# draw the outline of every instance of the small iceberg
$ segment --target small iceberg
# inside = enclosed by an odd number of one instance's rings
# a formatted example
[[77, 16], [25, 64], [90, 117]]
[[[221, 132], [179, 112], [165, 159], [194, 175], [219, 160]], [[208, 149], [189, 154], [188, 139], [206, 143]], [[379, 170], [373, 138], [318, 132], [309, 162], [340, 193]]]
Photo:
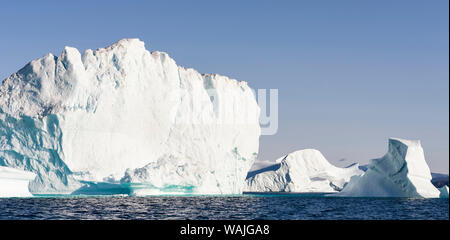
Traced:
[[367, 171], [361, 176], [354, 176], [341, 192], [337, 194], [338, 196], [361, 197], [400, 197], [423, 198], [438, 198], [442, 194], [431, 182], [432, 176], [429, 168], [425, 160], [424, 153], [419, 140], [407, 140], [396, 138], [390, 138], [388, 151], [386, 155], [381, 158], [372, 160], [367, 167]]
[[34, 173], [17, 169], [6, 167], [0, 166], [0, 197], [33, 197], [29, 190], [29, 182], [35, 178], [36, 176]]
[[277, 160], [275, 164], [249, 173], [246, 180], [246, 192], [293, 192], [324, 193], [340, 191], [350, 179], [353, 176], [357, 176], [364, 173], [360, 170], [358, 164], [354, 164], [346, 168], [339, 168], [329, 163], [321, 153], [320, 151], [313, 149], [306, 149], [291, 153]]

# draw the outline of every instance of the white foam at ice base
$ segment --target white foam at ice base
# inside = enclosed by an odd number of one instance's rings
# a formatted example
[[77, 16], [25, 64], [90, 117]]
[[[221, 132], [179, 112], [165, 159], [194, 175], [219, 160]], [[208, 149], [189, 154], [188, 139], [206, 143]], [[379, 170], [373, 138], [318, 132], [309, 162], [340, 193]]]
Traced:
[[28, 186], [30, 181], [34, 179], [36, 176], [35, 174], [30, 172], [24, 171], [17, 169], [5, 167], [0, 166], [0, 197], [33, 197], [29, 190]]
[[335, 192], [340, 190], [349, 181], [352, 176], [364, 173], [358, 167], [358, 163], [346, 168], [340, 168], [330, 164], [318, 150], [312, 149], [306, 149], [291, 153], [277, 160], [277, 164], [250, 173], [246, 181], [247, 185], [245, 191], [252, 192]]
[[419, 141], [407, 140], [396, 138], [390, 138], [388, 153], [382, 158], [372, 160], [368, 167], [367, 171], [361, 176], [352, 177], [350, 181], [338, 195], [341, 196], [364, 197], [393, 197], [434, 198], [439, 197], [440, 192], [431, 182], [432, 177], [428, 166], [425, 159], [423, 150]]
[[[192, 189], [192, 192], [240, 193], [244, 186], [245, 177], [257, 155], [259, 144], [260, 129], [258, 120], [260, 111], [252, 91], [247, 83], [216, 74], [201, 74], [193, 69], [180, 67], [164, 52], [150, 52], [145, 49], [143, 42], [137, 39], [124, 39], [109, 47], [96, 50], [86, 50], [82, 55], [76, 48], [66, 47], [59, 57], [50, 54], [29, 63], [22, 69], [6, 79], [0, 89], [0, 165], [23, 169], [37, 173], [37, 178], [29, 184], [32, 193], [68, 193], [77, 192], [85, 186], [84, 182], [134, 183], [138, 182], [159, 188], [165, 188], [170, 185], [179, 185], [181, 189]], [[145, 168], [149, 175], [140, 174]]]

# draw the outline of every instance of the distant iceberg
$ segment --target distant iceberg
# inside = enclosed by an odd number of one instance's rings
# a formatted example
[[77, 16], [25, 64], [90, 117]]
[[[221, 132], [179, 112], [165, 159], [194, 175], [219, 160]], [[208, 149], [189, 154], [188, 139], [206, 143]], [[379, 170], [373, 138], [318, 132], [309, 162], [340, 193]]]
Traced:
[[367, 167], [367, 171], [361, 176], [354, 176], [341, 192], [336, 195], [340, 196], [363, 197], [397, 197], [428, 198], [438, 198], [441, 193], [431, 182], [432, 177], [428, 166], [425, 159], [423, 150], [419, 141], [405, 140], [392, 137], [389, 141], [389, 146], [388, 153], [383, 157], [379, 159], [374, 159]]
[[29, 182], [37, 176], [35, 174], [30, 172], [12, 168], [0, 166], [0, 197], [32, 197], [32, 195], [29, 191]]
[[351, 177], [360, 175], [364, 172], [359, 169], [358, 164], [354, 164], [346, 168], [340, 168], [330, 164], [318, 150], [312, 149], [306, 149], [291, 153], [277, 160], [276, 164], [249, 173], [247, 178], [245, 191], [250, 192], [336, 192], [341, 190]]
[[449, 184], [449, 176], [448, 174], [440, 173], [433, 173], [433, 172], [431, 173], [432, 177], [432, 182], [435, 187], [440, 188], [444, 186], [448, 186]]

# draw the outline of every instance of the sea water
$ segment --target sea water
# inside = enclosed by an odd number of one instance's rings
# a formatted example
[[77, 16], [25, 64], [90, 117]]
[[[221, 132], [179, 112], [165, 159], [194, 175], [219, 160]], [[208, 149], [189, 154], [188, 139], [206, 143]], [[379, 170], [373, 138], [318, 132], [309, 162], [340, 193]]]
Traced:
[[161, 219], [189, 219], [193, 220], [202, 219], [268, 219], [273, 220], [282, 219], [301, 220], [337, 219], [449, 219], [449, 199], [417, 199], [395, 198], [345, 198], [325, 197], [319, 194], [245, 194], [243, 195], [221, 196], [170, 196], [136, 197], [119, 195], [113, 196], [42, 196], [30, 198], [0, 198], [0, 219]]

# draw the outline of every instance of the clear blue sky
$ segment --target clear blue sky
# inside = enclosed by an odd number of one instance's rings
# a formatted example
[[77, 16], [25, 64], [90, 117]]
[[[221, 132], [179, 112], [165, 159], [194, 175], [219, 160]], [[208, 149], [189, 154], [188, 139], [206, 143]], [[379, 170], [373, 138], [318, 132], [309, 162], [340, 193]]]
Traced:
[[341, 166], [354, 162], [366, 163], [370, 159], [382, 156], [387, 151], [387, 140], [389, 136], [422, 140], [427, 161], [434, 172], [449, 172], [449, 23], [448, 0], [399, 1], [367, 0], [348, 1], [127, 1], [109, 1], [16, 1], [2, 2], [0, 9], [0, 78], [4, 79], [31, 60], [51, 52], [58, 55], [66, 44], [82, 50], [103, 47], [123, 38], [137, 37], [144, 41], [148, 49], [166, 51], [181, 65], [194, 68], [204, 73], [218, 73], [249, 82], [252, 88], [279, 88], [279, 134], [261, 137], [260, 159], [272, 160], [292, 151], [305, 148], [317, 148], [333, 163]]

